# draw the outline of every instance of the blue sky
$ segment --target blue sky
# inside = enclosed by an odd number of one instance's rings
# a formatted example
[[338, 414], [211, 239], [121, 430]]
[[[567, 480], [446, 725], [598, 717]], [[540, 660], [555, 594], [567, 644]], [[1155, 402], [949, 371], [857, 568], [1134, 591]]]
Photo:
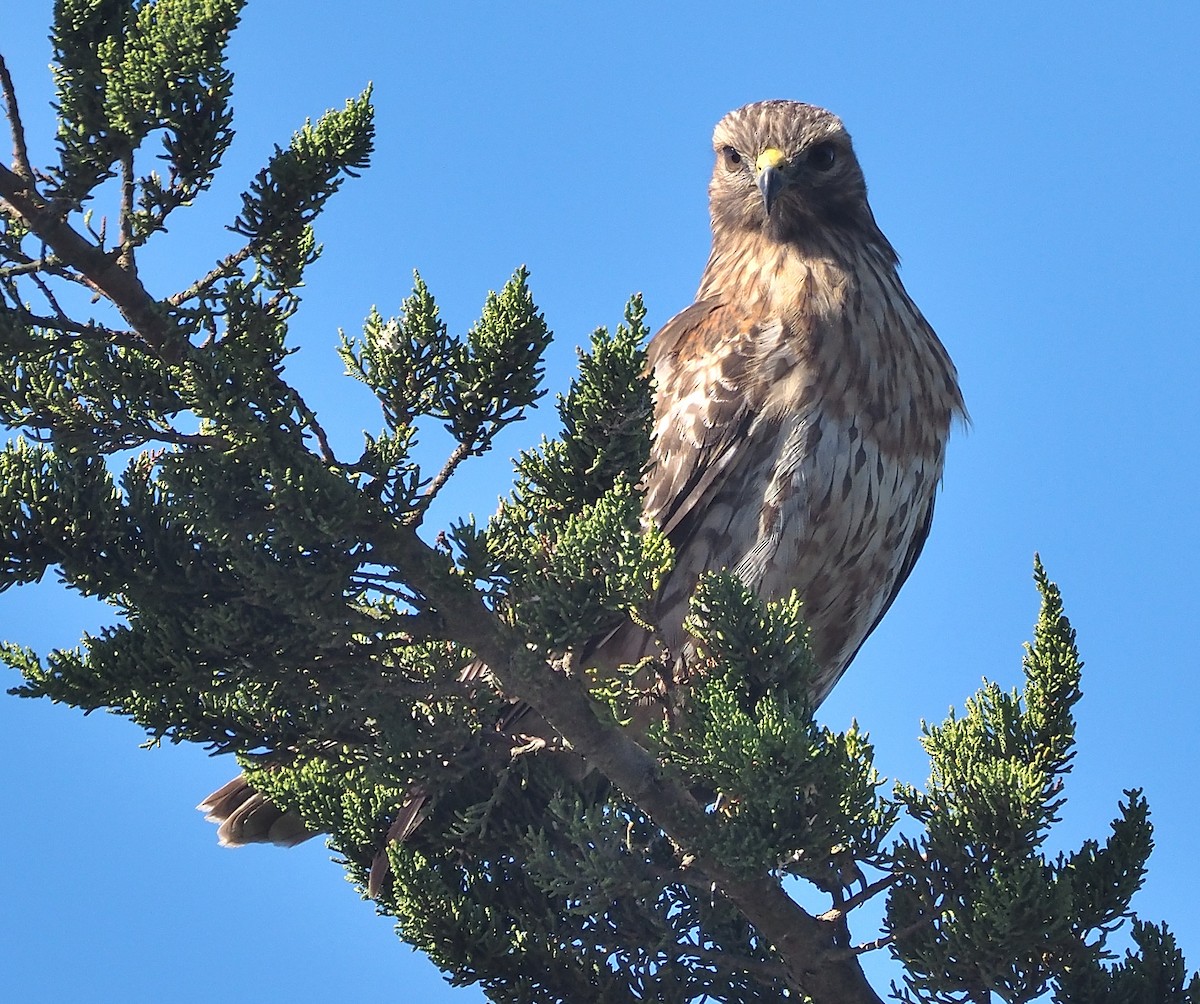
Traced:
[[[1053, 851], [1105, 836], [1123, 788], [1145, 787], [1158, 839], [1147, 882], [1133, 903], [1144, 919], [1169, 921], [1195, 968], [1200, 965], [1200, 915], [1194, 906], [1198, 676], [1194, 587], [1200, 555], [1197, 407], [1200, 118], [1200, 8], [1193, 4], [837, 4], [521, 5], [349, 3], [253, 1], [232, 45], [238, 137], [218, 185], [142, 259], [152, 292], [173, 293], [230, 247], [238, 191], [297, 126], [374, 82], [379, 132], [373, 169], [344, 188], [318, 226], [325, 248], [296, 319], [293, 376], [348, 456], [381, 422], [364, 390], [341, 375], [335, 331], [356, 331], [373, 303], [392, 314], [420, 268], [453, 328], [466, 328], [483, 301], [521, 262], [557, 339], [549, 352], [548, 386], [562, 391], [591, 328], [617, 321], [629, 293], [644, 291], [653, 327], [690, 302], [708, 250], [706, 194], [712, 124], [731, 107], [770, 96], [807, 100], [837, 111], [854, 135], [879, 222], [903, 257], [903, 279], [955, 358], [974, 425], [954, 437], [932, 537], [910, 583], [820, 714], [837, 729], [855, 718], [871, 732], [884, 774], [920, 783], [928, 767], [916, 740], [921, 719], [939, 720], [986, 676], [1013, 686], [1038, 603], [1029, 574], [1035, 549], [1062, 588], [1086, 664], [1076, 765]], [[475, 1001], [479, 991], [452, 989], [355, 895], [318, 840], [294, 851], [221, 849], [193, 805], [235, 768], [192, 747], [142, 751], [140, 730], [121, 719], [0, 696], [0, 998], [27, 1001], [209, 1000], [241, 988], [260, 1003], [367, 999]], [[0, 41], [19, 88], [35, 161], [50, 160], [49, 0], [6, 3]], [[109, 613], [47, 584], [0, 596], [0, 635], [46, 651], [106, 622]], [[508, 457], [554, 426], [546, 406], [457, 480], [432, 522], [490, 510], [508, 485]], [[894, 970], [872, 961], [881, 991]]]

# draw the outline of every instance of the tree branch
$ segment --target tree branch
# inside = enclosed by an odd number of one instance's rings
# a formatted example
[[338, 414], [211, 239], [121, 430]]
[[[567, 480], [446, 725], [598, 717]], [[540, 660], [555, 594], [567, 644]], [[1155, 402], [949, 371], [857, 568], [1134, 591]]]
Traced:
[[686, 946], [681, 949], [679, 954], [686, 957], [691, 957], [701, 962], [709, 962], [715, 965], [736, 969], [770, 980], [787, 980], [787, 972], [779, 965], [749, 958], [724, 951], [714, 951], [695, 946]]
[[414, 517], [423, 517], [429, 506], [460, 464], [474, 453], [474, 449], [465, 443], [459, 443], [455, 448], [441, 469], [425, 489], [413, 510]]
[[13, 136], [13, 169], [16, 174], [32, 186], [34, 181], [34, 174], [29, 160], [23, 124], [20, 116], [13, 82], [4, 58], [0, 54], [0, 92], [2, 92], [6, 115]]
[[211, 271], [191, 285], [167, 298], [166, 302], [172, 306], [179, 306], [188, 300], [199, 295], [220, 279], [229, 277], [242, 263], [252, 256], [257, 248], [256, 242], [250, 242], [246, 246], [222, 259]]
[[133, 151], [129, 150], [122, 155], [120, 176], [121, 192], [118, 229], [119, 266], [136, 277], [136, 266], [134, 253], [133, 220], [133, 206], [135, 190]]
[[106, 341], [130, 345], [136, 344], [137, 340], [134, 331], [108, 328], [91, 322], [84, 323], [75, 321], [65, 316], [50, 317], [35, 314], [20, 307], [16, 312], [23, 323], [56, 331], [84, 336], [101, 336]]
[[152, 297], [134, 274], [120, 265], [115, 255], [103, 251], [88, 241], [72, 227], [37, 193], [32, 183], [5, 167], [0, 166], [0, 200], [52, 249], [60, 260], [78, 270], [94, 290], [111, 301], [130, 325], [151, 349], [167, 357], [178, 355], [177, 335], [169, 325], [164, 307]]
[[455, 625], [457, 637], [486, 663], [505, 695], [526, 701], [553, 725], [588, 762], [598, 769], [653, 819], [773, 947], [793, 989], [809, 995], [819, 1004], [883, 1004], [868, 983], [852, 951], [844, 916], [827, 920], [811, 916], [787, 895], [778, 879], [765, 873], [747, 878], [733, 873], [704, 851], [706, 828], [714, 824], [686, 788], [666, 775], [655, 757], [618, 727], [602, 722], [580, 681], [552, 670], [527, 648], [519, 636], [484, 605], [481, 595], [454, 574], [448, 560], [406, 528], [382, 519], [386, 537], [380, 557], [402, 570], [407, 580], [428, 596], [443, 619]]
[[38, 259], [26, 259], [15, 264], [0, 268], [0, 278], [15, 278], [24, 275], [42, 272], [50, 268], [52, 264], [52, 259], [40, 258]]
[[851, 911], [888, 888], [896, 881], [898, 876], [894, 874], [889, 874], [867, 886], [853, 896], [843, 902], [838, 904], [835, 908], [820, 915], [821, 919], [835, 920], [848, 915]]

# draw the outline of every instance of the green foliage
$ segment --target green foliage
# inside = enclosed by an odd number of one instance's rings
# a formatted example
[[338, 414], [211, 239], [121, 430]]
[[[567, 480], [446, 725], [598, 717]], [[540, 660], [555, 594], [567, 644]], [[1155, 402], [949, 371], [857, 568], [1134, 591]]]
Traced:
[[554, 522], [543, 519], [529, 527], [521, 549], [513, 548], [507, 552], [508, 561], [521, 564], [513, 569], [510, 585], [511, 601], [506, 614], [527, 632], [553, 649], [576, 647], [600, 635], [620, 622], [622, 614], [636, 614], [650, 603], [671, 563], [671, 550], [664, 536], [654, 528], [641, 535], [641, 497], [626, 480], [619, 480], [603, 497], [576, 513]]
[[454, 535], [467, 573], [492, 587], [494, 598], [505, 606], [508, 617], [538, 644], [560, 649], [581, 644], [615, 626], [624, 614], [637, 617], [657, 591], [673, 559], [667, 540], [656, 528], [641, 526], [641, 494], [634, 484], [648, 460], [652, 402], [643, 349], [645, 308], [637, 296], [626, 306], [625, 321], [611, 334], [604, 327], [593, 332], [590, 351], [580, 353], [580, 373], [557, 406], [563, 427], [561, 436], [519, 456], [515, 488], [480, 535], [470, 523], [457, 526]]
[[327, 111], [314, 126], [310, 121], [294, 134], [287, 150], [278, 148], [267, 166], [260, 171], [242, 198], [242, 210], [230, 229], [249, 239], [255, 258], [268, 274], [267, 285], [273, 289], [289, 290], [301, 284], [304, 269], [320, 254], [310, 226], [331, 195], [339, 189], [344, 175], [353, 176], [367, 166], [373, 149], [373, 113], [369, 86], [356, 98], [347, 101], [344, 109]]
[[816, 669], [806, 643], [799, 599], [794, 595], [779, 601], [763, 602], [730, 573], [704, 575], [697, 588], [688, 625], [703, 658], [695, 664], [699, 677], [689, 689], [686, 719], [681, 731], [657, 730], [669, 762], [692, 787], [714, 792], [722, 826], [714, 830], [712, 851], [731, 867], [749, 873], [771, 868], [804, 877], [823, 890], [840, 897], [843, 888], [862, 878], [858, 862], [879, 864], [882, 842], [895, 823], [897, 811], [876, 793], [883, 782], [873, 767], [873, 748], [856, 725], [842, 735], [815, 723], [807, 694]]
[[[527, 287], [528, 271], [520, 267], [499, 293], [489, 292], [482, 316], [462, 338], [453, 338], [440, 318], [436, 301], [418, 274], [412, 294], [403, 301], [400, 317], [386, 320], [375, 309], [366, 317], [361, 340], [342, 336], [339, 351], [349, 373], [367, 385], [380, 402], [388, 428], [377, 437], [368, 436], [366, 448], [357, 469], [374, 480], [367, 490], [386, 503], [396, 516], [422, 512], [430, 498], [464, 459], [486, 452], [501, 429], [524, 418], [525, 411], [541, 397], [542, 356], [552, 336]], [[423, 499], [419, 497], [420, 475], [407, 457], [416, 439], [418, 421], [427, 418], [441, 419], [459, 445]]]
[[969, 701], [965, 717], [951, 716], [939, 726], [923, 725], [923, 743], [931, 757], [932, 772], [927, 791], [899, 784], [896, 796], [925, 831], [918, 839], [905, 838], [894, 848], [894, 868], [899, 878], [888, 895], [887, 927], [894, 939], [894, 950], [907, 966], [904, 1000], [938, 1002], [983, 1000], [993, 992], [1010, 1002], [1035, 1001], [1060, 975], [1092, 970], [1104, 956], [1104, 943], [1113, 926], [1128, 914], [1131, 896], [1140, 887], [1152, 844], [1147, 806], [1139, 791], [1127, 792], [1104, 848], [1089, 840], [1079, 852], [1049, 860], [1041, 850], [1064, 802], [1063, 783], [1073, 756], [1075, 724], [1071, 709], [1079, 699], [1082, 664], [1060, 594], [1037, 561], [1034, 575], [1043, 603], [1024, 661], [1025, 691], [1005, 693], [989, 682]]
[[[646, 310], [640, 295], [634, 295], [625, 308], [625, 321], [611, 334], [603, 327], [592, 334], [590, 351], [580, 353], [580, 374], [557, 404], [564, 431], [554, 442], [543, 441], [540, 449], [522, 453], [517, 464], [518, 481], [510, 508], [514, 521], [526, 510], [551, 516], [582, 511], [584, 506], [596, 502], [621, 473], [640, 473], [648, 463], [653, 404], [650, 382], [643, 377], [646, 365], [644, 343], [650, 334], [644, 323]], [[498, 517], [493, 533], [507, 532], [502, 517]]]
[[171, 418], [184, 409], [179, 382], [146, 347], [119, 339], [106, 339], [98, 329], [93, 337], [70, 338], [52, 330], [18, 324], [18, 311], [3, 311], [8, 316], [0, 321], [0, 422], [53, 433], [61, 449], [83, 449], [106, 453], [138, 447], [151, 440], [171, 436]]
[[1058, 979], [1059, 986], [1054, 996], [1055, 1004], [1091, 1004], [1197, 1004], [1200, 1000], [1200, 974], [1194, 974], [1189, 981], [1183, 957], [1166, 925], [1154, 925], [1135, 920], [1132, 925], [1131, 936], [1137, 951], [1128, 950], [1120, 963], [1108, 968], [1089, 963], [1066, 971]]
[[[1197, 1002], [1200, 995], [1167, 928], [1133, 923], [1134, 950], [1112, 966], [1105, 939], [1128, 915], [1152, 844], [1146, 801], [1131, 790], [1107, 839], [1050, 859], [1044, 851], [1071, 764], [1081, 665], [1057, 590], [1036, 566], [1043, 603], [1020, 694], [987, 683], [961, 717], [923, 729], [933, 771], [926, 792], [902, 785], [885, 799], [866, 733], [817, 726], [807, 701], [814, 670], [796, 597], [765, 603], [729, 574], [706, 576], [695, 595], [678, 721], [639, 737], [658, 757], [623, 739], [602, 709], [585, 722], [638, 766], [632, 780], [673, 795], [654, 818], [572, 749], [569, 713], [512, 700], [475, 657], [488, 651], [539, 676], [543, 695], [565, 682], [590, 714], [585, 687], [565, 675], [627, 617], [647, 623], [672, 556], [668, 540], [640, 517], [653, 410], [642, 299], [630, 300], [621, 326], [597, 330], [559, 407], [561, 434], [518, 457], [514, 489], [482, 530], [469, 518], [428, 545], [416, 535], [429, 506], [464, 461], [485, 451], [540, 398], [548, 329], [519, 268], [462, 336], [451, 335], [420, 276], [394, 319], [372, 309], [358, 338], [341, 337], [342, 361], [377, 397], [384, 421], [356, 460], [336, 457], [314, 412], [285, 378], [290, 323], [306, 266], [319, 254], [314, 225], [341, 181], [367, 166], [374, 138], [370, 90], [300, 129], [251, 181], [233, 229], [244, 243], [183, 291], [152, 294], [140, 277], [137, 260], [171, 214], [207, 189], [233, 137], [226, 45], [241, 12], [240, 0], [58, 0], [54, 28], [59, 164], [0, 168], [0, 420], [15, 433], [0, 453], [0, 590], [58, 575], [72, 589], [112, 604], [113, 625], [46, 656], [5, 642], [0, 657], [25, 679], [13, 692], [128, 716], [155, 741], [194, 741], [236, 756], [258, 789], [328, 835], [356, 884], [458, 983], [478, 982], [494, 1001], [773, 1001], [799, 994], [795, 949], [768, 937], [737, 885], [777, 894], [782, 875], [800, 876], [829, 897], [826, 915], [791, 914], [819, 931], [804, 979], [847, 960], [848, 914], [887, 885], [890, 944], [908, 968], [904, 998], [925, 1001], [1031, 1000], [1053, 986], [1058, 1001]], [[435, 473], [413, 459], [418, 432], [437, 422], [456, 443]], [[69, 318], [54, 291], [84, 284], [116, 309]], [[591, 696], [630, 718], [620, 669], [601, 666]], [[150, 136], [161, 136], [164, 171], [138, 172]], [[921, 831], [884, 847], [902, 808]], [[117, 227], [96, 234], [82, 205], [94, 200]]]
[[577, 784], [564, 783], [562, 771], [540, 758], [515, 763], [498, 810], [462, 812], [454, 818], [435, 812], [409, 843], [388, 848], [395, 884], [384, 899], [384, 909], [395, 913], [401, 933], [445, 968], [456, 983], [479, 982], [491, 1000], [516, 1003], [578, 1000], [687, 1002], [706, 994], [714, 1001], [778, 1001], [782, 987], [771, 967], [769, 949], [728, 904], [703, 887], [664, 881], [673, 871], [673, 849], [641, 811], [609, 795], [594, 774]]
[[522, 416], [523, 411], [542, 395], [540, 385], [542, 374], [541, 359], [551, 335], [526, 286], [527, 270], [522, 267], [499, 294], [489, 293], [481, 319], [468, 331], [466, 339], [451, 346], [451, 376], [434, 410], [446, 419], [446, 429], [472, 455], [488, 448], [497, 432]]
[[400, 317], [386, 320], [374, 308], [364, 323], [362, 340], [350, 340], [342, 333], [339, 351], [349, 373], [367, 385], [381, 402], [389, 429], [393, 431], [410, 426], [419, 416], [433, 413], [441, 404], [454, 344], [440, 318], [436, 302], [419, 274], [414, 273], [414, 292], [402, 302]]
[[154, 3], [136, 3], [131, 0], [58, 0], [53, 34], [61, 164], [55, 178], [54, 197], [70, 206], [78, 204], [153, 132], [162, 130], [164, 154], [171, 173], [167, 186], [157, 174], [145, 177], [140, 208], [129, 221], [139, 240], [160, 227], [165, 214], [207, 188], [233, 136], [231, 108], [232, 75], [224, 68], [225, 49], [245, 0], [158, 0]]

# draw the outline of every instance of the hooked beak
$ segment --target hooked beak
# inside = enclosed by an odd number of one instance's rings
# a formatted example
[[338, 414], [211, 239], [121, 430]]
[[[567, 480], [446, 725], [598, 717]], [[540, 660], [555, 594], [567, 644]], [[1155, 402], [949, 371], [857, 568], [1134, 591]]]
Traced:
[[756, 182], [762, 196], [765, 212], [769, 216], [780, 192], [785, 187], [786, 181], [783, 170], [787, 163], [785, 156], [776, 148], [767, 148], [756, 159], [755, 166], [757, 173]]

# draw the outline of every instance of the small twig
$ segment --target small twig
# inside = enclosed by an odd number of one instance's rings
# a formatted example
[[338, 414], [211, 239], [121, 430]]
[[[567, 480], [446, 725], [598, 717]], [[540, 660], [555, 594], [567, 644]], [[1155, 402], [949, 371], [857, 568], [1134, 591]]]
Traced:
[[888, 888], [899, 878], [894, 874], [889, 874], [864, 888], [826, 913], [821, 915], [821, 919], [835, 920], [848, 915], [851, 911]]
[[[87, 285], [86, 280], [59, 261], [53, 253], [47, 254], [47, 247], [43, 241], [40, 257], [35, 259], [24, 254], [17, 248], [7, 248], [4, 253], [13, 264], [0, 269], [0, 282], [6, 282], [14, 278], [43, 272], [79, 284]], [[20, 303], [21, 299], [16, 297], [15, 302]]]
[[[295, 300], [293, 295], [288, 289], [280, 289], [273, 294], [269, 299], [264, 302], [264, 308], [271, 312], [277, 312], [284, 310], [289, 313], [293, 311], [295, 305], [298, 301]], [[283, 306], [285, 300], [293, 301], [286, 307]]]
[[862, 943], [853, 947], [852, 952], [857, 955], [865, 954], [886, 947], [892, 943], [894, 936], [889, 934], [868, 942]]
[[410, 604], [415, 602], [416, 596], [411, 592], [384, 582], [373, 579], [367, 581], [368, 574], [360, 571], [352, 574], [351, 581], [364, 590], [392, 596]]
[[119, 255], [118, 263], [132, 275], [136, 276], [136, 266], [134, 252], [134, 241], [132, 229], [133, 221], [133, 205], [135, 190], [133, 153], [131, 149], [121, 156], [121, 201], [119, 213], [118, 236]]
[[680, 954], [704, 962], [711, 962], [718, 966], [732, 968], [777, 982], [788, 984], [788, 974], [783, 966], [766, 961], [754, 959], [723, 951], [716, 951], [689, 945], [680, 946]]
[[859, 955], [888, 946], [899, 937], [903, 937], [915, 932], [929, 925], [934, 918], [926, 917], [920, 919], [896, 932], [885, 935], [871, 941], [859, 944], [850, 949], [852, 954]]
[[307, 413], [304, 415], [304, 419], [317, 441], [319, 450], [322, 460], [331, 465], [337, 465], [338, 461], [330, 445], [327, 434], [318, 420], [315, 413], [306, 409]]
[[41, 276], [35, 273], [31, 277], [32, 281], [39, 289], [57, 318], [61, 321], [69, 320], [66, 314], [61, 307], [49, 286]]
[[37, 259], [26, 259], [16, 264], [0, 268], [0, 278], [18, 277], [25, 274], [34, 273], [46, 270], [52, 259], [41, 258]]
[[423, 515], [438, 493], [449, 479], [460, 464], [474, 453], [474, 448], [465, 443], [459, 443], [455, 448], [441, 469], [428, 485], [413, 509], [414, 518], [418, 519]]
[[93, 239], [97, 247], [103, 250], [106, 241], [107, 229], [107, 216], [102, 216], [100, 220], [100, 227], [98, 232], [91, 224], [92, 214], [90, 211], [84, 214], [84, 224], [88, 233]]
[[206, 336], [198, 347], [201, 349], [208, 349], [215, 345], [218, 339], [218, 331], [215, 318], [211, 313], [207, 313], [201, 317], [200, 322], [201, 326], [206, 331]]
[[227, 448], [231, 444], [220, 436], [189, 433], [181, 433], [171, 429], [155, 429], [151, 434], [153, 438], [176, 445], [193, 446], [205, 446], [217, 448]]
[[188, 287], [168, 297], [165, 302], [173, 306], [178, 306], [208, 290], [214, 283], [233, 274], [236, 269], [256, 251], [257, 247], [256, 242], [251, 242], [241, 249], [225, 257], [206, 275]]
[[6, 110], [6, 116], [10, 126], [13, 138], [13, 171], [32, 186], [34, 182], [34, 173], [29, 160], [23, 124], [20, 116], [13, 82], [4, 58], [0, 54], [0, 85]]

